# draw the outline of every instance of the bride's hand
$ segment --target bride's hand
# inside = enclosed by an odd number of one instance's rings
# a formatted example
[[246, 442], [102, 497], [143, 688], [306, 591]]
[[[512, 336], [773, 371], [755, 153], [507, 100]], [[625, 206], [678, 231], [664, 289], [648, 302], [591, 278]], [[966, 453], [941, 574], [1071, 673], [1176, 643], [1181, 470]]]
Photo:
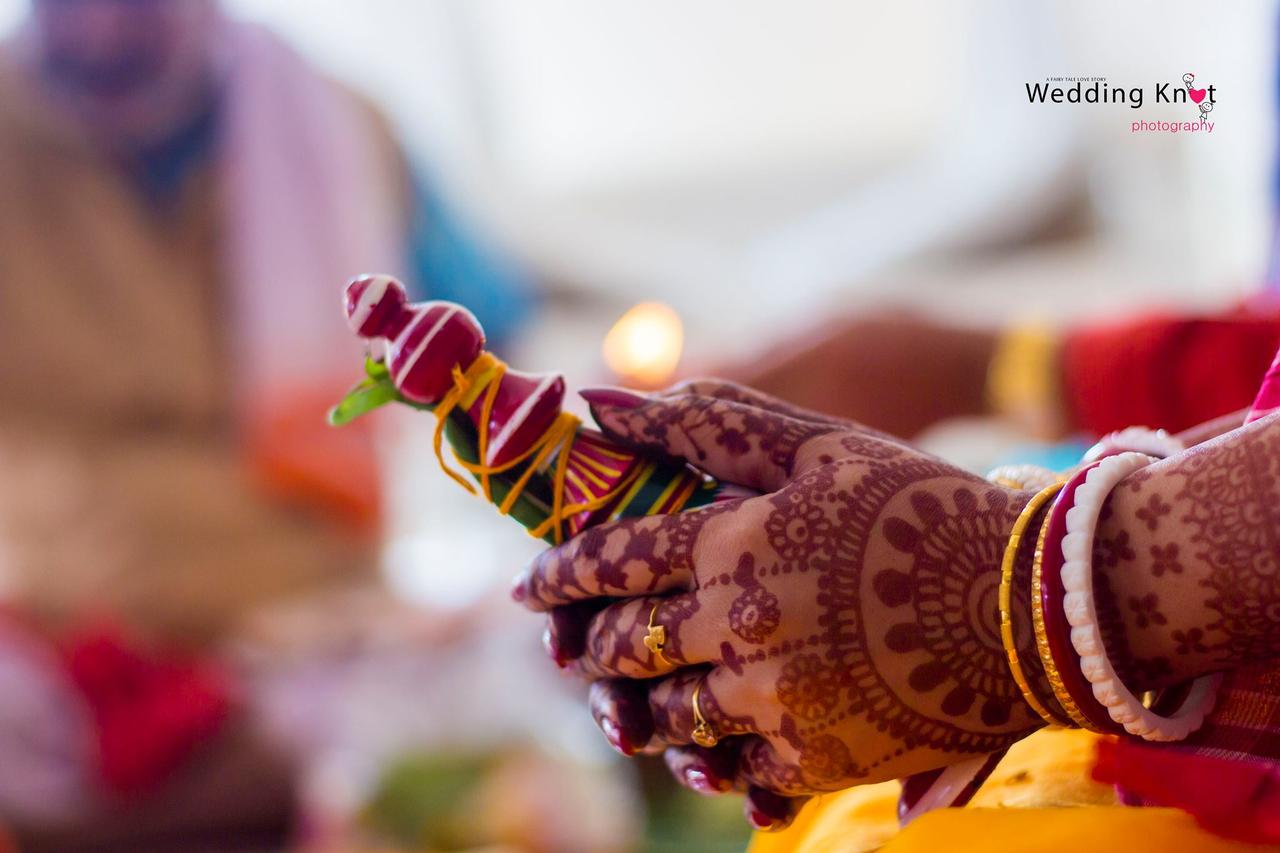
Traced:
[[[673, 747], [667, 761], [682, 780], [702, 790], [750, 787], [749, 816], [755, 824], [785, 824], [795, 803], [766, 793], [794, 797], [902, 776], [1004, 748], [1040, 724], [1011, 679], [1000, 639], [996, 604], [1000, 561], [1011, 527], [1030, 494], [1002, 489], [903, 444], [842, 422], [791, 417], [732, 399], [686, 394], [662, 398], [614, 397], [615, 405], [593, 405], [596, 421], [621, 443], [685, 460], [714, 476], [757, 490], [761, 496], [670, 516], [639, 518], [598, 526], [539, 557], [512, 590], [531, 609], [550, 611], [548, 644], [559, 661], [593, 680], [592, 711], [614, 746], [627, 754]], [[713, 750], [692, 747], [694, 692], [700, 685], [699, 708], [721, 740]], [[644, 645], [651, 617], [668, 635], [660, 656]], [[1036, 657], [1024, 618], [1014, 623], [1023, 659]]]

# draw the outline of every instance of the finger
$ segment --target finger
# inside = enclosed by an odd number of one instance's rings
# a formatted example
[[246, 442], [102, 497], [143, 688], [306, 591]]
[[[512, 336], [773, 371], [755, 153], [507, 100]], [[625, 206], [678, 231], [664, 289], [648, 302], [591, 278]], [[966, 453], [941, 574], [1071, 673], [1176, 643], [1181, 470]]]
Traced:
[[786, 797], [763, 788], [753, 786], [749, 788], [743, 806], [744, 815], [749, 823], [758, 831], [772, 832], [784, 829], [793, 822], [800, 809], [809, 798], [805, 796], [797, 797]]
[[693, 744], [692, 734], [696, 725], [693, 709], [694, 692], [701, 685], [698, 697], [698, 707], [715, 734], [721, 739], [750, 731], [742, 719], [727, 713], [722, 703], [725, 697], [733, 694], [733, 674], [722, 668], [677, 670], [674, 674], [653, 683], [649, 693], [649, 704], [654, 725], [653, 744], [670, 745]]
[[664, 753], [664, 759], [668, 768], [679, 783], [695, 792], [706, 795], [725, 793], [734, 790], [740, 742], [739, 738], [730, 738], [709, 749], [695, 745], [668, 747]]
[[797, 462], [801, 449], [813, 439], [840, 430], [829, 425], [809, 423], [739, 403], [698, 396], [671, 398], [640, 398], [628, 408], [593, 402], [592, 412], [600, 428], [619, 443], [651, 453], [682, 459], [717, 478], [763, 492], [777, 491], [799, 469]]
[[660, 398], [674, 398], [688, 396], [708, 397], [746, 405], [783, 415], [803, 422], [864, 431], [871, 431], [868, 427], [854, 421], [808, 409], [788, 402], [782, 399], [750, 387], [726, 380], [714, 378], [695, 378], [677, 384], [656, 394]]
[[596, 681], [589, 689], [588, 703], [592, 716], [612, 747], [625, 756], [633, 756], [652, 740], [653, 722], [647, 696], [648, 691], [645, 683], [624, 679]]
[[693, 584], [692, 548], [687, 544], [696, 540], [697, 533], [708, 516], [684, 514], [677, 520], [669, 516], [650, 516], [627, 519], [590, 528], [562, 545], [542, 552], [513, 584], [512, 597], [530, 609], [541, 611], [580, 600], [599, 597], [628, 597], [691, 589]]
[[543, 634], [544, 647], [551, 658], [562, 670], [581, 657], [586, 648], [588, 629], [593, 617], [608, 604], [606, 599], [589, 599], [554, 608], [548, 612], [547, 624]]
[[699, 638], [715, 637], [715, 631], [698, 631], [694, 625], [700, 605], [692, 592], [666, 597], [643, 597], [613, 604], [594, 615], [588, 625], [582, 655], [574, 666], [577, 672], [589, 679], [621, 677], [643, 679], [664, 675], [683, 665], [712, 662], [716, 647], [705, 648], [697, 642]]
[[812, 791], [811, 786], [807, 785], [800, 767], [784, 759], [770, 742], [760, 737], [749, 737], [742, 746], [739, 761], [739, 776], [752, 786], [766, 789], [778, 794], [790, 796], [805, 795]]

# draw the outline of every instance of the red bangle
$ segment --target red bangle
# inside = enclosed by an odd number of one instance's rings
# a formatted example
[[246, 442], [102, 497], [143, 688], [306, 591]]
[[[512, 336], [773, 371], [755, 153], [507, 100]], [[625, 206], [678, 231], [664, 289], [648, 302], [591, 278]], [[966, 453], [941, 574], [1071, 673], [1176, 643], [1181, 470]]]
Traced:
[[1066, 533], [1066, 514], [1074, 506], [1076, 489], [1084, 482], [1087, 474], [1097, 463], [1092, 463], [1075, 472], [1059, 493], [1046, 519], [1040, 570], [1040, 600], [1038, 604], [1044, 627], [1043, 636], [1036, 637], [1043, 656], [1046, 650], [1052, 659], [1043, 661], [1051, 682], [1065, 690], [1066, 697], [1059, 696], [1060, 703], [1075, 721], [1099, 733], [1123, 734], [1125, 729], [1112, 720], [1106, 707], [1097, 702], [1091, 686], [1082, 674], [1079, 657], [1070, 640], [1071, 627], [1066, 618], [1063, 604], [1065, 593], [1061, 575], [1064, 560], [1062, 541]]

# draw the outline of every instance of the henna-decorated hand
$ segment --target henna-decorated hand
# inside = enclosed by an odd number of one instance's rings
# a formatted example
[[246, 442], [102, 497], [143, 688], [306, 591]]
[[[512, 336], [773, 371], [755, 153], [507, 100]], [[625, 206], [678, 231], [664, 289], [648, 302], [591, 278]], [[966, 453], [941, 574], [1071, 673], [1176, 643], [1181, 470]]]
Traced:
[[[595, 419], [612, 438], [635, 448], [684, 459], [716, 477], [757, 490], [763, 495], [684, 513], [603, 524], [540, 556], [514, 586], [513, 595], [532, 609], [551, 611], [547, 643], [558, 661], [593, 679], [592, 710], [613, 745], [627, 754], [668, 748], [668, 764], [687, 785], [705, 791], [748, 787], [748, 815], [757, 826], [786, 824], [796, 804], [784, 799], [902, 776], [1004, 748], [1039, 725], [1009, 674], [999, 636], [997, 605], [1000, 560], [1011, 527], [1030, 494], [1001, 489], [923, 453], [845, 422], [766, 410], [749, 391], [718, 389], [722, 398], [689, 394], [658, 398], [593, 396]], [[701, 709], [723, 740], [711, 751], [691, 746], [693, 689], [701, 682]], [[660, 658], [643, 645], [654, 607], [668, 638]], [[1028, 619], [1014, 621], [1024, 659], [1035, 659]]]

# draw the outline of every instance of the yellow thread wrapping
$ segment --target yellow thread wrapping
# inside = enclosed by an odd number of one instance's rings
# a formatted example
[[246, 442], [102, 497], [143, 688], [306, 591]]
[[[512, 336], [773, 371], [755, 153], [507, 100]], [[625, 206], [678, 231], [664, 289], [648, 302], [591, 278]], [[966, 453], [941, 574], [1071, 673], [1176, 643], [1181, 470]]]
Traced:
[[1001, 638], [1011, 674], [1027, 704], [1049, 725], [1058, 725], [1059, 721], [1034, 694], [1022, 668], [1015, 641], [1011, 616], [1012, 604], [1012, 582], [1017, 556], [1024, 532], [1034, 516], [1062, 487], [1062, 483], [1055, 483], [1039, 492], [1024, 506], [1013, 527], [1003, 556], [998, 600]]
[[[632, 485], [643, 466], [636, 465], [608, 491], [590, 500], [564, 505], [564, 498], [570, 453], [581, 421], [569, 412], [560, 412], [544, 433], [519, 455], [501, 465], [491, 466], [484, 463], [488, 455], [489, 424], [498, 391], [507, 366], [491, 354], [484, 351], [465, 372], [456, 364], [452, 370], [453, 385], [436, 407], [437, 424], [433, 439], [433, 450], [443, 470], [471, 494], [477, 494], [474, 486], [448, 464], [443, 453], [443, 438], [448, 415], [457, 407], [470, 408], [483, 392], [484, 397], [478, 423], [477, 462], [471, 463], [454, 456], [459, 466], [479, 479], [482, 495], [492, 503], [491, 477], [504, 473], [530, 459], [529, 465], [508, 491], [498, 508], [501, 515], [509, 514], [535, 472], [542, 469], [552, 457], [558, 453], [552, 480], [553, 502], [550, 515], [528, 532], [536, 538], [542, 538], [553, 531], [556, 544], [562, 542], [564, 521], [582, 512], [594, 510], [609, 504]], [[615, 458], [624, 459], [620, 453], [608, 453]]]

